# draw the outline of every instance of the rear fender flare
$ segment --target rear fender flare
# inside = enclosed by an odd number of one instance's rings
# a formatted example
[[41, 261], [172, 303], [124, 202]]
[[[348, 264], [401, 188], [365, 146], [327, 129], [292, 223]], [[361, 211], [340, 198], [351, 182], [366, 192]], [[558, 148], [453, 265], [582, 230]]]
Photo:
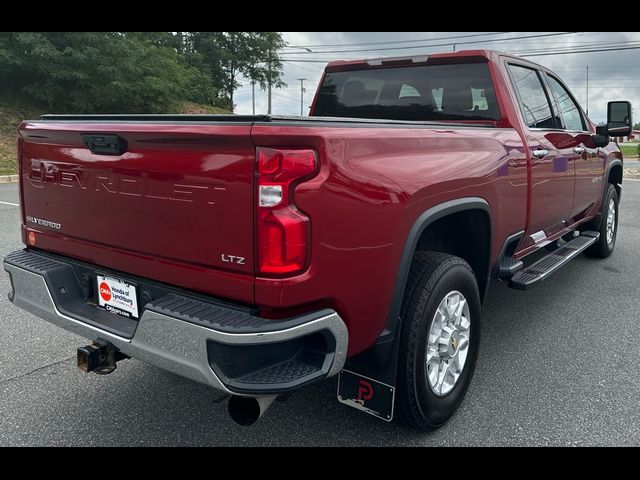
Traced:
[[[394, 326], [398, 321], [410, 268], [420, 236], [431, 224], [440, 219], [452, 214], [470, 210], [481, 210], [488, 214], [490, 225], [492, 225], [491, 209], [487, 201], [479, 197], [466, 197], [442, 203], [428, 209], [417, 218], [409, 232], [402, 255], [394, 289], [394, 293], [387, 320], [387, 330], [394, 331]], [[492, 233], [490, 227], [489, 238], [489, 250], [487, 254], [487, 270], [489, 276], [491, 272], [491, 255]], [[485, 292], [480, 292], [483, 299]]]
[[[344, 368], [358, 374], [377, 380], [395, 387], [401, 323], [400, 314], [411, 264], [420, 237], [427, 227], [436, 221], [449, 215], [470, 210], [480, 210], [485, 212], [489, 218], [490, 225], [492, 225], [491, 209], [487, 201], [479, 197], [465, 197], [436, 205], [423, 212], [415, 221], [407, 236], [396, 277], [394, 291], [385, 328], [374, 345], [364, 352], [348, 359]], [[490, 227], [487, 257], [487, 277], [491, 276], [491, 259], [492, 231]], [[490, 278], [486, 278], [485, 291], [480, 293], [482, 299], [488, 288]]]

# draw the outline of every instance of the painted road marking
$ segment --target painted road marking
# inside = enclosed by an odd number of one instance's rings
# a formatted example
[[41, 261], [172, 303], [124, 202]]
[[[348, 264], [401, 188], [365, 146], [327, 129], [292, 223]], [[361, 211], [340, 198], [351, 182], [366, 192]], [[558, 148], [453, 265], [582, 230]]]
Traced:
[[0, 201], [0, 204], [8, 205], [12, 206], [19, 207], [19, 204], [13, 203], [8, 202]]

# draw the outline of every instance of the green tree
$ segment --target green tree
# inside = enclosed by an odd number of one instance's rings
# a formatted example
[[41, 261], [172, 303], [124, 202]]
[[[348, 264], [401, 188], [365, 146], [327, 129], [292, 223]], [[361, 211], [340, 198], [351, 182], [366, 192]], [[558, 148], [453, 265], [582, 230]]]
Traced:
[[283, 88], [287, 86], [282, 78], [283, 72], [283, 65], [278, 53], [286, 44], [279, 32], [256, 32], [255, 39], [257, 52], [261, 52], [262, 61], [257, 61], [251, 65], [248, 71], [247, 76], [250, 80], [260, 85], [263, 90], [267, 88], [270, 83], [273, 88]]
[[179, 52], [180, 43], [174, 34], [163, 32], [138, 33], [102, 32], [3, 32], [0, 36], [0, 93], [14, 97], [26, 97], [44, 106], [53, 112], [87, 112], [106, 113], [119, 112], [146, 113], [167, 112], [178, 102], [185, 100], [211, 104], [218, 95], [209, 75], [186, 63]]
[[234, 108], [234, 93], [240, 85], [237, 79], [241, 76], [260, 85], [264, 90], [270, 82], [273, 87], [279, 88], [286, 85], [282, 79], [282, 64], [278, 52], [285, 44], [280, 33], [274, 32], [192, 32], [188, 39], [192, 48], [191, 59], [191, 64], [206, 71], [211, 77], [215, 87], [228, 102], [228, 106], [232, 112]]

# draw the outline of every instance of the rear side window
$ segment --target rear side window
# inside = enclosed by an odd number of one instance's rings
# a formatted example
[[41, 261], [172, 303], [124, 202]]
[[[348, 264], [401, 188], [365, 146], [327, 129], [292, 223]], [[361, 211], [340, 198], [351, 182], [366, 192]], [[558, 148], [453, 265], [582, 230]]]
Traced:
[[557, 103], [559, 112], [564, 128], [571, 131], [585, 131], [586, 127], [582, 116], [578, 107], [569, 93], [564, 86], [557, 81], [554, 77], [547, 75], [548, 84]]
[[423, 121], [442, 120], [498, 120], [500, 115], [492, 82], [486, 62], [471, 64], [435, 65], [401, 67], [392, 67], [343, 72], [330, 72], [326, 74], [318, 95], [314, 115], [320, 116]]
[[551, 112], [551, 108], [540, 79], [536, 70], [515, 65], [509, 65], [509, 69], [511, 74], [514, 85], [518, 93], [520, 106], [526, 122], [529, 128], [556, 128], [555, 122]]

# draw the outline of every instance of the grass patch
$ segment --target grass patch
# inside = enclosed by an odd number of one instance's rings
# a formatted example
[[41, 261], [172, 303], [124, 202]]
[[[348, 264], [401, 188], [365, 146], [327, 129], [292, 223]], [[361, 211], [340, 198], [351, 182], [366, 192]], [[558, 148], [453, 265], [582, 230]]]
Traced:
[[[28, 119], [36, 119], [44, 112], [32, 107], [28, 107], [9, 101], [5, 100], [0, 102], [0, 175], [17, 174], [17, 150], [18, 128], [22, 121]], [[187, 114], [227, 114], [230, 113], [226, 110], [211, 106], [198, 104], [190, 102], [184, 102], [176, 108], [176, 113]]]
[[636, 145], [620, 145], [621, 153], [622, 151], [623, 156], [638, 156], [638, 146]]
[[199, 104], [191, 102], [184, 102], [178, 106], [176, 113], [183, 114], [229, 114], [230, 112], [224, 109], [212, 106]]
[[31, 108], [6, 102], [0, 103], [0, 175], [17, 174], [17, 149], [18, 127], [23, 120], [28, 119], [37, 119], [41, 113]]

